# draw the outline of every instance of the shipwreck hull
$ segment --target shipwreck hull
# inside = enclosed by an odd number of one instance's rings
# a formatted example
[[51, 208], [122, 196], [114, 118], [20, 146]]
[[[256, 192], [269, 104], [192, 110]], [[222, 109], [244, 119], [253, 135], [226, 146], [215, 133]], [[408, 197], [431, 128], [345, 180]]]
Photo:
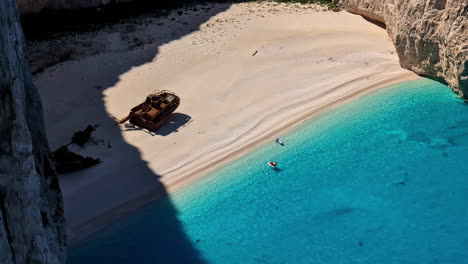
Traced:
[[176, 95], [168, 91], [162, 91], [157, 93], [149, 95], [144, 102], [132, 108], [129, 115], [119, 123], [124, 123], [128, 120], [132, 124], [139, 127], [145, 128], [151, 131], [155, 131], [161, 127], [167, 120], [172, 113], [177, 109], [180, 104], [180, 98]]

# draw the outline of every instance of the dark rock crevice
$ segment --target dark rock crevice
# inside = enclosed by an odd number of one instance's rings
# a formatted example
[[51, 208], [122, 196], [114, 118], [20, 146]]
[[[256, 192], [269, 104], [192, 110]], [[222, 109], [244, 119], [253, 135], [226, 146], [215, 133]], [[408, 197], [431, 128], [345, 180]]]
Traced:
[[[9, 262], [10, 261], [14, 261], [16, 259], [15, 256], [15, 251], [13, 247], [13, 242], [14, 244], [10, 230], [10, 226], [8, 222], [7, 210], [5, 205], [4, 192], [6, 190], [0, 189], [0, 205], [1, 221], [4, 232], [6, 235], [7, 242], [9, 249], [11, 253], [11, 260], [8, 256]], [[7, 257], [7, 256], [3, 256], [6, 257]]]

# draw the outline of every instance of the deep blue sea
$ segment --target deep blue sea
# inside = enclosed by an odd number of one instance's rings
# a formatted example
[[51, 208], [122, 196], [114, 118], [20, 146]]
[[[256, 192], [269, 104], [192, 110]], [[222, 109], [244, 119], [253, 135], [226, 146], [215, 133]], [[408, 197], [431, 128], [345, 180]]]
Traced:
[[[273, 143], [264, 145], [224, 168], [213, 173], [198, 183], [172, 194], [167, 198], [153, 203], [101, 231], [89, 241], [70, 250], [68, 264], [116, 263], [232, 263], [355, 264], [359, 263], [380, 264], [400, 263], [423, 264], [468, 264], [468, 107], [445, 86], [437, 82], [423, 79], [404, 83], [377, 91], [308, 121], [286, 135], [279, 135], [286, 146]], [[269, 160], [278, 162], [279, 171], [266, 165]]]

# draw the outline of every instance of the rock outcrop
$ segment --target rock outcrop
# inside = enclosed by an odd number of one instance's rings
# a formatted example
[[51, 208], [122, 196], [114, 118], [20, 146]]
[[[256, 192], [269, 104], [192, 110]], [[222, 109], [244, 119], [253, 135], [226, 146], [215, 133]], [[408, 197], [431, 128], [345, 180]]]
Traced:
[[65, 262], [66, 244], [65, 226], [61, 193], [46, 137], [40, 98], [37, 90], [33, 84], [25, 51], [24, 39], [19, 20], [16, 0], [1, 0], [0, 5], [0, 155], [0, 263], [12, 264], [41, 263], [57, 264]]
[[394, 43], [402, 66], [421, 75], [443, 79], [457, 92], [468, 99], [468, 0], [340, 0], [333, 0], [334, 3], [339, 4], [346, 10], [352, 13], [356, 13], [385, 24], [389, 35]]
[[65, 10], [70, 9], [91, 8], [103, 6], [114, 3], [128, 2], [132, 0], [17, 0], [20, 10], [20, 14], [28, 14], [37, 13], [45, 9], [52, 10]]

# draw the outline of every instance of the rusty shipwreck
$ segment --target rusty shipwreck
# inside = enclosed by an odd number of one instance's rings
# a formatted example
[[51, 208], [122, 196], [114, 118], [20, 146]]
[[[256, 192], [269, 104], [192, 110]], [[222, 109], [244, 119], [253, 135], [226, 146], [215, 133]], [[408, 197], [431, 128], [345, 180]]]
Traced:
[[169, 117], [171, 113], [172, 113], [176, 110], [180, 103], [180, 98], [175, 94], [167, 90], [163, 90], [149, 95], [144, 102], [132, 108], [128, 116], [119, 121], [120, 124], [126, 123], [128, 121], [132, 124], [139, 127], [154, 131], [160, 128]]

